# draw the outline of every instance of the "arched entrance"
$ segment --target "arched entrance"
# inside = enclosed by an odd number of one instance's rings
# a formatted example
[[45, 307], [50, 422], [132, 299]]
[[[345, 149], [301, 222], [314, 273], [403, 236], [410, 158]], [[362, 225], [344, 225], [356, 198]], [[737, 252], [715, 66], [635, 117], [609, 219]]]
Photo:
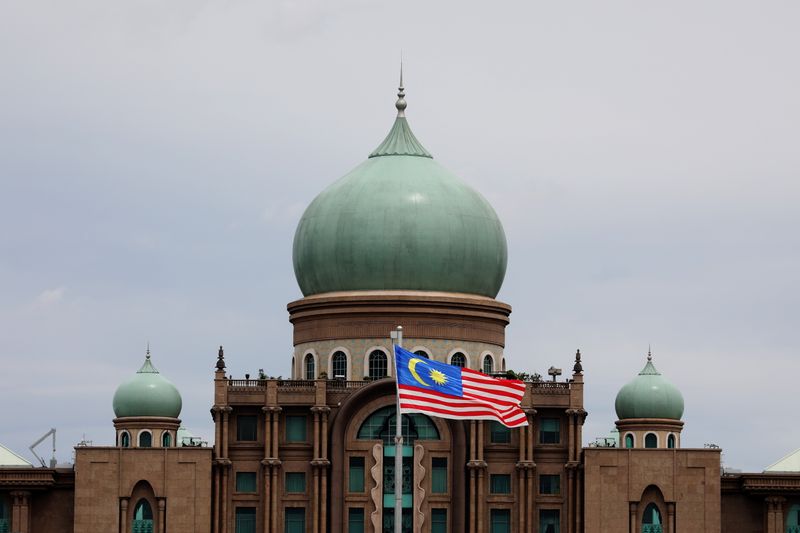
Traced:
[[[393, 533], [395, 520], [394, 509], [394, 496], [395, 486], [398, 481], [394, 460], [395, 454], [396, 409], [394, 405], [378, 409], [366, 418], [358, 429], [357, 438], [361, 440], [383, 440], [383, 493], [382, 532]], [[413, 505], [413, 448], [416, 440], [439, 440], [440, 436], [435, 424], [429, 417], [421, 414], [403, 414], [401, 424], [403, 439], [401, 454], [403, 458], [402, 477], [403, 510], [402, 521], [402, 533], [412, 533], [413, 529], [412, 509]]]

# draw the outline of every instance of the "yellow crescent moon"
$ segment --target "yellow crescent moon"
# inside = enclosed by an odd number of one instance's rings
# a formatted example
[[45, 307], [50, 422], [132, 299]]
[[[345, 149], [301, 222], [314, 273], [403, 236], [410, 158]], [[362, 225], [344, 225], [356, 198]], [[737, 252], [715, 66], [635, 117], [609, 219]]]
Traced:
[[421, 359], [413, 358], [409, 360], [408, 367], [411, 373], [415, 380], [424, 386], [430, 387], [431, 385], [422, 380], [415, 368], [418, 363], [426, 363]]

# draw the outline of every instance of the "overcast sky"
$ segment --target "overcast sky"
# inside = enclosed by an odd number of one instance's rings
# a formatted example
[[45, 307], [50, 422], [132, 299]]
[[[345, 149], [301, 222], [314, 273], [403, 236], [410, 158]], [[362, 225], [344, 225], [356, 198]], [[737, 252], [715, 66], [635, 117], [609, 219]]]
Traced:
[[642, 368], [649, 343], [658, 369], [684, 392], [684, 447], [719, 444], [727, 465], [757, 472], [800, 445], [798, 370], [800, 270], [800, 61], [800, 4], [794, 1], [549, 2], [201, 1], [0, 0], [0, 405], [4, 405], [0, 442], [32, 459], [26, 447], [51, 427], [58, 428], [58, 460], [71, 460], [71, 447], [84, 436], [98, 445], [114, 443], [111, 402], [115, 387], [139, 368], [149, 339], [156, 366], [182, 390], [184, 425], [211, 441], [212, 376], [218, 344], [225, 344], [229, 371], [288, 375], [293, 345], [285, 304], [300, 297], [290, 261], [293, 233], [302, 211], [319, 191], [365, 159], [392, 126], [400, 49], [404, 56], [409, 120], [417, 136], [439, 161], [486, 196], [506, 226], [510, 263], [500, 299], [514, 306], [505, 349], [510, 368], [544, 373], [551, 364], [570, 369], [576, 347], [584, 353], [588, 442], [613, 428], [615, 393]]

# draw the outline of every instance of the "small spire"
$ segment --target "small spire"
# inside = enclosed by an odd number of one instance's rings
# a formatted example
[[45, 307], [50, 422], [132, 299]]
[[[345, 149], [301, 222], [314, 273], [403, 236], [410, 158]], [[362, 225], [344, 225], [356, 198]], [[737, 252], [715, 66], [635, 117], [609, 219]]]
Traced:
[[146, 359], [150, 359], [151, 358], [150, 349], [150, 344], [148, 339], [146, 346]]
[[574, 374], [578, 374], [582, 373], [581, 354], [579, 349], [577, 349], [575, 359], [575, 363], [573, 368], [573, 372]]
[[216, 366], [217, 370], [223, 370], [227, 367], [225, 367], [224, 356], [223, 346], [219, 347], [218, 355], [218, 359], [216, 363]]
[[647, 361], [650, 362], [652, 361], [652, 358], [651, 347], [652, 346], [648, 345], [648, 350]]
[[401, 52], [400, 73], [400, 80], [398, 90], [398, 99], [395, 105], [398, 111], [397, 117], [403, 117], [405, 116], [404, 112], [407, 106], [407, 104], [404, 98], [405, 94], [404, 92], [403, 73], [403, 67], [402, 54]]

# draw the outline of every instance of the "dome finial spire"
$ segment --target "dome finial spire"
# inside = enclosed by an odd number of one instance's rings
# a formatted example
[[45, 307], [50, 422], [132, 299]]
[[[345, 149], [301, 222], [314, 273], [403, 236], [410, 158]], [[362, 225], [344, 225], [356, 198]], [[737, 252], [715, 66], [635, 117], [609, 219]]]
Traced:
[[149, 339], [146, 344], [146, 359], [148, 359], [148, 361], [151, 357], [150, 350], [150, 346]]
[[651, 347], [652, 346], [648, 345], [648, 350], [647, 361], [650, 362], [652, 361], [652, 358]]
[[404, 92], [403, 73], [403, 65], [402, 52], [401, 50], [400, 73], [400, 78], [398, 90], [398, 99], [395, 105], [398, 111], [397, 117], [405, 117], [404, 111], [407, 106], [407, 104], [404, 98], [405, 94]]

